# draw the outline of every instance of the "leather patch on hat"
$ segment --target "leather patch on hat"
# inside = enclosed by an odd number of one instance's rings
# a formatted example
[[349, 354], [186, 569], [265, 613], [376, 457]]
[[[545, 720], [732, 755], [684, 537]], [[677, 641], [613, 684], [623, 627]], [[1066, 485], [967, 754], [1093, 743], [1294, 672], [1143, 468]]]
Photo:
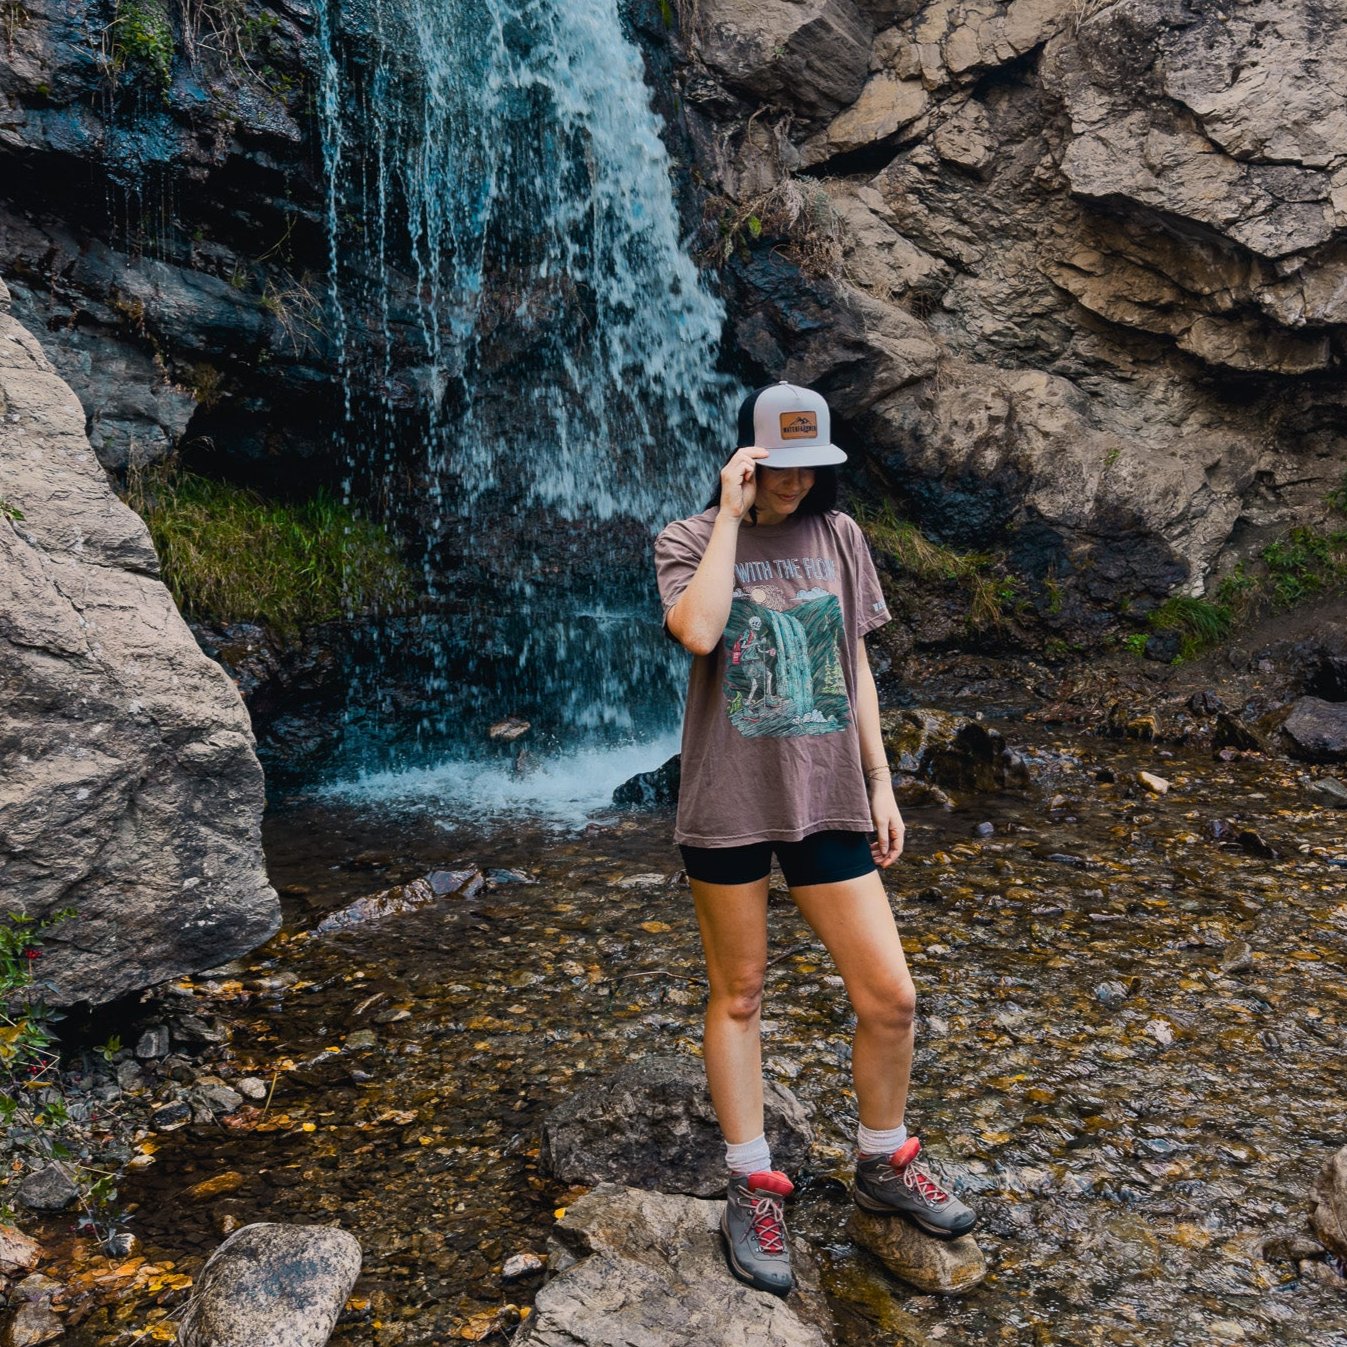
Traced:
[[782, 440], [815, 439], [818, 435], [817, 413], [813, 411], [802, 410], [780, 414], [779, 419], [780, 433]]

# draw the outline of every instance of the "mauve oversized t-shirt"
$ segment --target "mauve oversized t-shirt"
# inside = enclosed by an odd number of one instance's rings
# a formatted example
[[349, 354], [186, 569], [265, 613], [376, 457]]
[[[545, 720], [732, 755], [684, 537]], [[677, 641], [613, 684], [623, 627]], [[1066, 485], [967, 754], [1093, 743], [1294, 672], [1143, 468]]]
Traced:
[[[794, 515], [774, 526], [741, 524], [736, 547], [735, 582], [728, 624], [714, 653], [693, 657], [682, 738], [681, 786], [674, 839], [689, 846], [724, 847], [763, 841], [796, 841], [822, 829], [873, 831], [855, 717], [856, 641], [890, 619], [866, 539], [853, 519], [838, 510], [822, 515]], [[667, 525], [655, 543], [656, 578], [666, 615], [693, 577], [710, 539], [718, 508]]]

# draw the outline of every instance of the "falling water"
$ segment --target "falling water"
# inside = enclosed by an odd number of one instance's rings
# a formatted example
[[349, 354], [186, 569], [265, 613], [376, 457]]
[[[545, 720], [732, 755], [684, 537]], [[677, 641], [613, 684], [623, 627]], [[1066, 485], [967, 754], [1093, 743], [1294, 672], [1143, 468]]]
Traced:
[[387, 771], [506, 751], [486, 740], [489, 723], [513, 714], [534, 726], [510, 751], [543, 752], [641, 740], [666, 731], [678, 713], [682, 660], [659, 630], [648, 561], [652, 530], [700, 507], [731, 422], [729, 381], [715, 370], [724, 315], [682, 245], [665, 150], [638, 51], [624, 32], [616, 0], [319, 0], [320, 88], [335, 342], [342, 365], [347, 493], [394, 525], [421, 566], [428, 598], [425, 613], [380, 626], [353, 664], [338, 773]]
[[776, 668], [777, 694], [792, 703], [796, 715], [804, 716], [813, 711], [815, 706], [810, 654], [806, 634], [800, 622], [789, 613], [772, 611], [770, 617], [778, 649]]

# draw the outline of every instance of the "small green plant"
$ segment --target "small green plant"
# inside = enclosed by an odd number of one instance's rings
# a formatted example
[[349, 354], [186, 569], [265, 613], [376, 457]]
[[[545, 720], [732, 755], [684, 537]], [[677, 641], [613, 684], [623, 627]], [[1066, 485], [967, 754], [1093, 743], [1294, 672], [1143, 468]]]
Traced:
[[25, 518], [22, 510], [0, 497], [0, 517], [15, 521], [21, 521]]
[[146, 68], [154, 75], [161, 90], [168, 89], [172, 76], [171, 72], [175, 51], [173, 29], [166, 9], [156, 0], [119, 0], [112, 26], [113, 37], [112, 64], [114, 70], [120, 72], [132, 64], [138, 64]]
[[708, 199], [703, 222], [703, 238], [710, 234], [710, 241], [695, 250], [695, 259], [703, 266], [723, 266], [740, 251], [765, 237], [777, 241], [780, 253], [808, 276], [835, 277], [844, 273], [841, 221], [826, 191], [816, 183], [786, 177], [767, 191], [740, 203], [722, 195]]
[[1149, 637], [1144, 633], [1139, 632], [1129, 634], [1122, 639], [1122, 646], [1133, 654], [1140, 657], [1144, 655]]
[[1200, 598], [1172, 596], [1159, 605], [1149, 616], [1149, 626], [1156, 632], [1173, 631], [1180, 635], [1179, 659], [1186, 660], [1194, 658], [1229, 636], [1233, 626], [1233, 615], [1227, 606]]
[[1042, 583], [1045, 599], [1044, 611], [1050, 616], [1056, 616], [1061, 613], [1064, 602], [1064, 587], [1054, 571], [1049, 571], [1042, 577]]
[[1326, 495], [1326, 503], [1337, 513], [1347, 515], [1347, 474], [1344, 474], [1341, 484]]
[[1280, 539], [1264, 548], [1260, 556], [1267, 567], [1274, 598], [1277, 603], [1288, 606], [1310, 597], [1347, 585], [1347, 529], [1326, 534], [1307, 526], [1296, 526]]
[[1121, 449], [1117, 445], [1108, 450], [1104, 457], [1103, 462], [1105, 469], [1113, 467], [1119, 460], [1121, 456]]
[[128, 501], [146, 521], [162, 564], [164, 578], [183, 613], [200, 619], [225, 623], [252, 620], [266, 622], [282, 637], [291, 637], [309, 625], [377, 610], [394, 611], [407, 607], [414, 595], [411, 577], [387, 532], [322, 491], [301, 505], [275, 502], [246, 489], [163, 466], [133, 472], [127, 491]]

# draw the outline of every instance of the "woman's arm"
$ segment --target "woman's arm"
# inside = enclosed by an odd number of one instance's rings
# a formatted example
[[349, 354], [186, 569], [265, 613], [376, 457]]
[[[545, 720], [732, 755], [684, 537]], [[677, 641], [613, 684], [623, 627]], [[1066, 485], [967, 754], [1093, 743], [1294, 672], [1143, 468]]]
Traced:
[[739, 527], [755, 496], [756, 460], [768, 456], [768, 450], [747, 447], [737, 450], [721, 472], [721, 502], [708, 545], [692, 579], [664, 618], [669, 631], [692, 654], [705, 655], [715, 650], [728, 620], [734, 585], [734, 565]]
[[856, 717], [860, 743], [861, 761], [869, 796], [871, 817], [877, 836], [871, 847], [877, 865], [884, 869], [902, 854], [905, 837], [905, 827], [893, 793], [891, 776], [882, 739], [878, 696], [863, 637], [857, 639], [856, 658]]

